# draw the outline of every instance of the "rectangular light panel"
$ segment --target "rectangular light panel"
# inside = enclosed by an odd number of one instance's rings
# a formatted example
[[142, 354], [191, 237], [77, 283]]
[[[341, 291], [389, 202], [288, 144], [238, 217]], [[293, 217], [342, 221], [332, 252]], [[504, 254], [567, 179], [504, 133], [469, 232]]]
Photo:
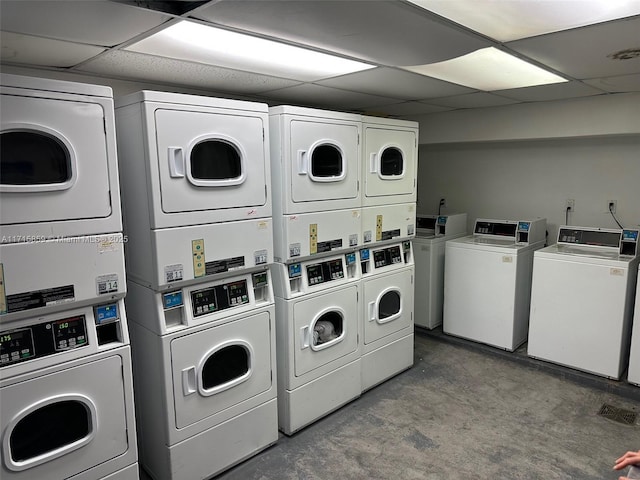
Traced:
[[302, 48], [188, 21], [182, 21], [127, 47], [130, 51], [194, 62], [303, 81], [315, 81], [368, 69], [376, 66]]
[[402, 67], [402, 68], [416, 73], [484, 91], [492, 91], [564, 82], [568, 80], [493, 47], [489, 47], [446, 61], [425, 65]]

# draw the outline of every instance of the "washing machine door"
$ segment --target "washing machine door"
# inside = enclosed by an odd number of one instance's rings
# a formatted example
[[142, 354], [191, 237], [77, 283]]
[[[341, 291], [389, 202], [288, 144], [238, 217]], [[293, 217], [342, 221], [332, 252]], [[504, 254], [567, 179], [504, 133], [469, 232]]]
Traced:
[[271, 357], [270, 340], [271, 320], [268, 312], [264, 312], [173, 339], [171, 343], [172, 370], [176, 428], [183, 428], [243, 402], [261, 393], [268, 391], [272, 386]]
[[[358, 130], [357, 125], [314, 121], [294, 120], [290, 124], [290, 144], [289, 151], [291, 175], [291, 195], [293, 203], [315, 202], [319, 203], [338, 200], [358, 200], [359, 167]], [[315, 209], [322, 210], [322, 206]], [[345, 204], [345, 208], [351, 207]]]
[[238, 218], [246, 218], [246, 208], [262, 206], [267, 202], [266, 184], [267, 180], [263, 120], [258, 116], [225, 113], [210, 110], [192, 111], [159, 108], [155, 110], [156, 152], [159, 171], [162, 209], [165, 213], [191, 212], [209, 210], [225, 210], [239, 208]]
[[126, 419], [125, 396], [122, 373], [123, 365], [122, 357], [115, 355], [70, 368], [63, 365], [53, 372], [37, 376], [26, 376], [24, 381], [12, 379], [12, 383], [4, 382], [0, 394], [2, 400], [0, 404], [2, 431], [2, 477], [18, 480], [56, 480], [68, 478], [122, 455], [136, 445], [129, 445]]
[[416, 150], [417, 132], [397, 129], [390, 129], [364, 126], [364, 164], [365, 198], [376, 197], [394, 196], [394, 203], [415, 201], [416, 192], [417, 154]]
[[381, 275], [363, 282], [365, 307], [364, 336], [364, 343], [368, 344], [408, 327], [412, 326], [412, 318], [414, 301], [413, 294], [412, 271], [406, 271]]
[[2, 225], [101, 218], [111, 216], [111, 206], [105, 125], [105, 113], [102, 105], [88, 101], [80, 101], [1, 94], [2, 110], [0, 140], [0, 219]]
[[315, 295], [295, 303], [293, 308], [294, 322], [294, 353], [295, 375], [300, 376], [332, 362], [352, 353], [357, 350], [358, 327], [357, 286], [353, 285], [324, 294]]

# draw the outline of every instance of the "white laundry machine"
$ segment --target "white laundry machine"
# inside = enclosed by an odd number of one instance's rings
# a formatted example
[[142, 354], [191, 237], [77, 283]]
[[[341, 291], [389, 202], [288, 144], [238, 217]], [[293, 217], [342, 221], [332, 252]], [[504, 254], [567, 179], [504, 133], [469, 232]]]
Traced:
[[2, 110], [0, 142], [0, 322], [7, 322], [75, 307], [124, 297], [126, 290], [123, 255], [123, 242], [115, 140], [114, 109], [111, 89], [107, 87], [2, 74], [0, 105]]
[[116, 150], [112, 90], [108, 87], [3, 74], [0, 77], [0, 103], [2, 110], [0, 139], [0, 218], [2, 245], [24, 242], [34, 243], [47, 239], [122, 231]]
[[414, 302], [414, 264], [411, 241], [406, 241], [401, 243], [382, 245], [372, 249], [360, 249], [359, 254], [359, 267], [361, 272], [362, 308], [362, 329], [363, 333], [362, 352], [362, 389], [367, 390], [413, 365], [414, 341], [414, 324], [413, 320]]
[[67, 311], [0, 323], [0, 424], [2, 456], [0, 475], [3, 480], [60, 479], [96, 480], [107, 478], [114, 480], [138, 480], [138, 469], [130, 349], [124, 305], [121, 299], [110, 303], [80, 307], [74, 306]]
[[361, 138], [362, 126], [360, 115], [289, 106], [269, 108], [269, 121], [273, 191], [273, 211], [275, 250], [275, 259], [280, 262], [298, 261], [309, 255], [326, 254], [358, 246], [362, 243], [360, 214], [361, 208], [360, 177]]
[[297, 263], [273, 265], [276, 308], [276, 331], [278, 350], [278, 417], [279, 427], [285, 434], [290, 435], [359, 396], [361, 392], [360, 331], [359, 276], [355, 251], [347, 253], [312, 259]]
[[640, 284], [636, 279], [637, 285], [635, 303], [635, 307], [630, 350], [628, 374], [627, 378], [630, 383], [640, 386]]
[[424, 215], [418, 214], [416, 219], [417, 231], [413, 244], [415, 271], [415, 289], [416, 295], [414, 324], [417, 326], [432, 329], [442, 324], [443, 314], [445, 257], [445, 249], [446, 241], [467, 235], [467, 213], [460, 214], [438, 215]]
[[277, 441], [278, 436], [276, 399], [277, 391], [274, 301], [268, 268], [251, 273], [247, 272], [181, 288], [158, 292], [130, 281], [127, 302], [128, 313], [137, 320], [131, 323], [132, 349], [134, 361], [135, 390], [140, 440], [140, 463], [154, 479], [209, 478], [251, 456]]
[[640, 257], [638, 253], [638, 230], [604, 229], [589, 227], [561, 226], [558, 233], [557, 243], [535, 253], [534, 261], [528, 348], [527, 355], [609, 378], [619, 379], [627, 366], [635, 292]]
[[362, 183], [362, 243], [369, 247], [380, 242], [396, 242], [415, 237], [415, 204], [417, 196], [417, 164], [418, 124], [415, 122], [363, 116]]
[[546, 235], [546, 219], [513, 221], [509, 220], [477, 219], [474, 225], [474, 234], [446, 241], [446, 252], [443, 321], [443, 332], [511, 351], [526, 341], [528, 328], [532, 269], [534, 252], [544, 246]]
[[204, 280], [211, 276], [243, 269], [263, 266], [273, 261], [271, 213], [268, 112], [266, 104], [162, 92], [142, 91], [116, 100], [119, 160], [121, 169], [125, 227], [129, 240], [127, 247], [127, 274], [130, 279], [154, 289], [168, 289]]

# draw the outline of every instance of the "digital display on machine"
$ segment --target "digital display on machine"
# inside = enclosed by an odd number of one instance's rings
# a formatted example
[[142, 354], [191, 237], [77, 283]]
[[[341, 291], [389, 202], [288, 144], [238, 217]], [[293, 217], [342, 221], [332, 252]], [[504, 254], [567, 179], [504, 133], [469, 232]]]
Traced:
[[401, 254], [400, 247], [398, 246], [395, 246], [379, 250], [374, 251], [374, 264], [375, 268], [378, 268], [394, 264], [402, 263], [403, 261]]
[[4, 366], [35, 357], [32, 330], [27, 328], [25, 329], [3, 332], [0, 333], [0, 366]]
[[447, 216], [439, 216], [437, 219], [437, 224], [440, 226], [445, 226], [447, 221]]
[[267, 285], [268, 285], [268, 277], [266, 272], [260, 272], [258, 273], [254, 273], [252, 277], [253, 279], [253, 284], [254, 288], [263, 287]]
[[622, 232], [614, 232], [591, 230], [587, 230], [564, 228], [560, 228], [558, 236], [558, 242], [577, 245], [584, 245], [610, 247], [619, 248]]
[[223, 310], [244, 304], [249, 303], [249, 300], [246, 280], [242, 280], [204, 289], [191, 292], [192, 312], [195, 317]]
[[626, 241], [631, 241], [636, 242], [638, 241], [638, 237], [639, 231], [637, 230], [623, 230], [623, 240]]
[[360, 250], [360, 260], [363, 261], [369, 260], [370, 256], [370, 250], [368, 249], [364, 249]]
[[351, 252], [352, 253], [345, 254], [345, 259], [347, 267], [349, 265], [350, 265], [354, 264], [356, 261], [356, 257], [355, 253]]
[[517, 225], [514, 221], [514, 223], [490, 222], [486, 221], [476, 221], [474, 231], [475, 234], [493, 235], [509, 237], [515, 237]]
[[86, 344], [87, 340], [84, 315], [60, 320], [51, 323], [51, 327], [54, 340], [54, 348], [58, 351], [75, 348]]
[[530, 227], [530, 222], [519, 222], [518, 225], [518, 231], [523, 232], [528, 232]]
[[342, 259], [341, 258], [307, 266], [307, 277], [309, 285], [316, 285], [330, 281], [344, 278], [344, 272]]

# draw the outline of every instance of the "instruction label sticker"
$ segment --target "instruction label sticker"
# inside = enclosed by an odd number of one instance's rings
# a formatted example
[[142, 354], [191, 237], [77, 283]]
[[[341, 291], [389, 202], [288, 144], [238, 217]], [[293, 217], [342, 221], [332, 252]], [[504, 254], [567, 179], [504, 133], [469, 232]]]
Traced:
[[289, 257], [296, 257], [301, 255], [301, 244], [299, 243], [293, 243], [289, 245]]
[[611, 268], [610, 271], [610, 275], [617, 276], [624, 276], [624, 269], [616, 268]]
[[352, 247], [353, 247], [358, 245], [358, 234], [351, 234], [349, 237], [349, 246]]
[[259, 265], [266, 264], [267, 262], [268, 254], [267, 250], [260, 250], [255, 252], [254, 253], [254, 257], [255, 265]]
[[342, 248], [343, 243], [341, 238], [336, 240], [326, 241], [317, 243], [317, 252], [313, 252], [316, 253], [329, 252], [335, 249]]
[[242, 268], [245, 266], [245, 261], [244, 256], [240, 256], [216, 261], [206, 262], [205, 266], [206, 270], [206, 275], [212, 275]]
[[177, 282], [183, 280], [184, 276], [184, 269], [183, 264], [175, 264], [169, 265], [164, 267], [164, 271], [165, 283]]
[[407, 228], [407, 234], [410, 236], [415, 234], [415, 226], [413, 224], [409, 224]]
[[401, 235], [401, 233], [400, 229], [394, 229], [396, 230], [391, 230], [382, 232], [381, 237], [376, 239], [379, 240], [388, 240], [392, 239]]
[[503, 255], [502, 258], [502, 262], [505, 263], [512, 263], [513, 261], [513, 256], [509, 255]]
[[43, 307], [63, 304], [75, 301], [75, 293], [73, 285], [62, 286], [30, 292], [21, 293], [10, 295], [6, 297], [7, 309], [7, 313], [11, 313], [29, 310]]
[[363, 237], [363, 242], [366, 243], [370, 243], [372, 240], [372, 231], [370, 230], [366, 231], [365, 230]]
[[119, 288], [118, 278], [118, 274], [111, 274], [107, 275], [100, 276], [96, 278], [96, 289], [98, 295], [102, 295], [117, 292]]

